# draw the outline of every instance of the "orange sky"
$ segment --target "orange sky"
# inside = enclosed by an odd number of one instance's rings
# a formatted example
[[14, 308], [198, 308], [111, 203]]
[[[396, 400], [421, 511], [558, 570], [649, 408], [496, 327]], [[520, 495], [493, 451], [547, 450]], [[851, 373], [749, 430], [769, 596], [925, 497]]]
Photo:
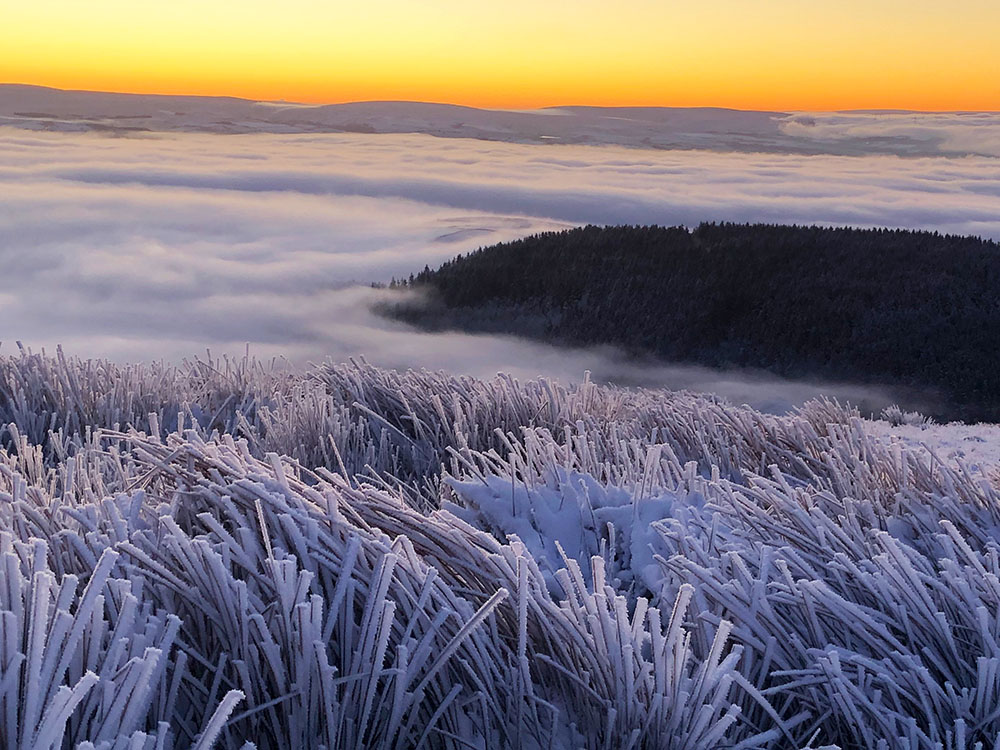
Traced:
[[563, 104], [699, 106], [708, 105], [755, 109], [822, 109], [879, 108], [1000, 110], [1000, 1], [992, 0], [688, 0], [509, 0], [489, 3], [470, 0], [376, 0], [344, 2], [324, 0], [145, 0], [36, 0], [31, 3], [12, 3], [0, 13], [0, 81], [70, 88], [156, 93], [208, 94], [315, 102], [387, 99], [438, 101], [492, 107], [532, 107]]

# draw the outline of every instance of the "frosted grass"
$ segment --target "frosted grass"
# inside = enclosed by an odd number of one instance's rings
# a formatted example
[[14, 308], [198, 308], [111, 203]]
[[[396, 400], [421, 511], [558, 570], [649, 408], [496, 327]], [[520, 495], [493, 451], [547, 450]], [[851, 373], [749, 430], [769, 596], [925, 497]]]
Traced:
[[994, 475], [877, 437], [855, 413], [832, 402], [811, 402], [790, 417], [775, 417], [694, 394], [494, 379], [455, 378], [442, 373], [385, 371], [360, 362], [294, 371], [246, 360], [127, 366], [25, 354], [0, 359], [0, 565], [0, 747], [7, 748], [774, 748], [964, 748], [1000, 746], [1000, 491]]

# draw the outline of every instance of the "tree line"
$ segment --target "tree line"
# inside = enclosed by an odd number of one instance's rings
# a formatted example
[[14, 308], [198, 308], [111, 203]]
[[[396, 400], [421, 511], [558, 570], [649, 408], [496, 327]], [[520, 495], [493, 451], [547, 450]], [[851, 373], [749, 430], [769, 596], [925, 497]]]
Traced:
[[905, 230], [707, 223], [696, 228], [648, 226], [583, 227], [567, 231], [544, 233], [474, 251], [390, 285], [422, 290], [421, 301], [399, 301], [387, 313], [425, 328], [510, 333], [568, 345], [616, 344], [629, 353], [709, 366], [762, 368], [787, 377], [818, 377], [929, 388], [941, 395], [937, 417], [1000, 421], [1000, 245], [980, 238]]

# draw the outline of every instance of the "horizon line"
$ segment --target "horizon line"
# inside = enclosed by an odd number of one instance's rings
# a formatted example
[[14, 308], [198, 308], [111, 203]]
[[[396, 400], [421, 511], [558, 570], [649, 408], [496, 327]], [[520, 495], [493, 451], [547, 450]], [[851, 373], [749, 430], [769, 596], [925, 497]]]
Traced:
[[447, 101], [412, 99], [363, 99], [308, 102], [284, 99], [251, 98], [243, 96], [224, 94], [172, 93], [80, 88], [68, 88], [18, 81], [0, 81], [0, 87], [24, 87], [63, 93], [84, 94], [101, 94], [119, 96], [208, 99], [229, 100], [249, 103], [311, 107], [318, 107], [357, 104], [424, 104], [484, 111], [513, 112], [532, 112], [557, 109], [581, 108], [598, 109], [640, 109], [717, 110], [774, 114], [817, 113], [864, 114], [1000, 114], [1000, 109], [924, 109], [864, 107], [822, 109], [792, 107], [775, 109], [771, 108], [755, 109], [717, 105], [623, 104], [587, 104], [575, 103], [549, 104], [537, 107], [517, 107], [479, 106]]

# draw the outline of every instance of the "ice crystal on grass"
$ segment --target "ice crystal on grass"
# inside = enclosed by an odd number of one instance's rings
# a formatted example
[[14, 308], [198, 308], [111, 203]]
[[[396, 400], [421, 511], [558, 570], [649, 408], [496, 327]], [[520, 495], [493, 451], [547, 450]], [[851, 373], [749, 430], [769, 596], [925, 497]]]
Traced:
[[814, 402], [789, 417], [774, 417], [691, 394], [494, 380], [327, 364], [299, 374], [246, 361], [126, 367], [26, 354], [0, 360], [0, 566], [0, 748], [156, 749], [161, 748], [630, 748], [993, 748], [1000, 738], [1000, 495], [987, 474], [878, 437], [857, 414], [832, 402]]

